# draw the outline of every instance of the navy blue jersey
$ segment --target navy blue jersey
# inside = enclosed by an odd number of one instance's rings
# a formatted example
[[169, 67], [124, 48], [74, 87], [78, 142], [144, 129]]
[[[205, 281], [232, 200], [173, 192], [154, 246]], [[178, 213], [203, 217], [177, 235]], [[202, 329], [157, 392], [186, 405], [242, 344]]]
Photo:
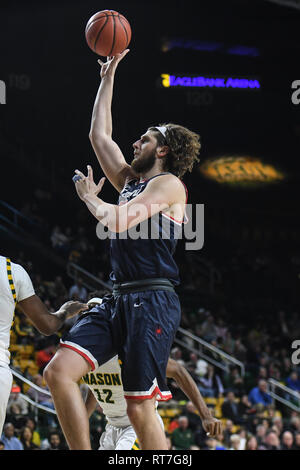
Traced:
[[[177, 242], [182, 234], [182, 223], [175, 220], [160, 212], [140, 224], [125, 232], [114, 234], [111, 240], [111, 258], [112, 268], [111, 279], [115, 282], [127, 282], [153, 278], [167, 278], [175, 285], [179, 285], [179, 271], [173, 257]], [[161, 175], [157, 175], [152, 178], [140, 182], [136, 179], [127, 182], [120, 194], [118, 204], [120, 205], [130, 201], [144, 190], [150, 180]]]

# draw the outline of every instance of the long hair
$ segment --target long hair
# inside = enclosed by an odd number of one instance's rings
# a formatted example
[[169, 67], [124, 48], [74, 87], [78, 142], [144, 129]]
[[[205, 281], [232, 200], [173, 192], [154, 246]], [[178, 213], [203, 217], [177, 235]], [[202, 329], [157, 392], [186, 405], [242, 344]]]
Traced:
[[166, 128], [165, 138], [159, 130], [154, 127], [147, 129], [154, 133], [159, 146], [163, 146], [165, 145], [169, 147], [169, 151], [164, 160], [163, 165], [163, 170], [172, 173], [180, 178], [188, 171], [191, 172], [195, 163], [200, 161], [198, 157], [201, 147], [199, 135], [183, 126], [171, 123], [158, 125]]

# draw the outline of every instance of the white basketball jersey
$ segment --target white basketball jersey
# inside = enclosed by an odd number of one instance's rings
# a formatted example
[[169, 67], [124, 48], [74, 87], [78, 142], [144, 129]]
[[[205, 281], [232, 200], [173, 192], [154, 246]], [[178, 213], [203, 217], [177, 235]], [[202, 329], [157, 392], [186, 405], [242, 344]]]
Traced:
[[127, 415], [127, 406], [125, 398], [121, 376], [121, 369], [117, 355], [110, 360], [93, 371], [86, 374], [83, 378], [84, 382], [88, 385], [102, 409], [110, 425], [121, 427], [130, 426], [131, 424]]
[[[7, 269], [6, 258], [0, 255], [0, 360], [8, 364], [10, 360], [9, 346], [10, 340], [10, 329], [13, 321], [13, 317], [15, 308], [15, 304], [8, 278]], [[11, 263], [11, 271], [16, 293], [16, 301], [19, 302], [35, 294], [33, 286], [30, 277], [23, 267], [15, 263]]]
[[[121, 376], [121, 369], [118, 356], [114, 356], [114, 357], [93, 371], [86, 374], [83, 378], [84, 382], [88, 385], [95, 397], [108, 421], [108, 423], [115, 427], [124, 427], [131, 426], [131, 424], [127, 414], [127, 404], [124, 395], [124, 391]], [[163, 428], [164, 428], [162, 420], [157, 411], [158, 402], [156, 400], [155, 404], [157, 416]]]

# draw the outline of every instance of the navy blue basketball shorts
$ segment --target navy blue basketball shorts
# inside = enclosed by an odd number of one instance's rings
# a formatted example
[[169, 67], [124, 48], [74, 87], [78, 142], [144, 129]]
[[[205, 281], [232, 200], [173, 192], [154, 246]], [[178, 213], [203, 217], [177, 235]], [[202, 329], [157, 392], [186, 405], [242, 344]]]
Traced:
[[147, 290], [147, 291], [118, 295], [117, 297], [105, 296], [101, 305], [95, 307], [81, 316], [66, 335], [61, 340], [61, 347], [69, 347], [84, 357], [94, 370], [109, 360], [117, 354], [120, 360], [125, 399], [146, 399], [154, 397], [159, 401], [169, 400], [172, 396], [166, 384], [166, 369], [173, 341], [180, 322], [181, 314], [180, 303], [176, 293], [164, 290]]

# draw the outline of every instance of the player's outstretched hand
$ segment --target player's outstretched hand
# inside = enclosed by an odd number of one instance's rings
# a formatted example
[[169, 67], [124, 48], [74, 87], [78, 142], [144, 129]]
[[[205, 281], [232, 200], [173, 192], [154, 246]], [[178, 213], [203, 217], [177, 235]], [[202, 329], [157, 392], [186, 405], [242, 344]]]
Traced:
[[75, 170], [76, 175], [73, 178], [73, 179], [77, 193], [81, 200], [85, 200], [85, 195], [98, 195], [101, 191], [105, 181], [105, 177], [101, 178], [98, 184], [95, 183], [93, 177], [93, 172], [92, 167], [88, 164], [88, 173], [86, 177], [80, 170]]
[[62, 305], [59, 311], [62, 312], [63, 310], [66, 314], [66, 319], [71, 318], [80, 313], [88, 310], [89, 309], [88, 305], [78, 301], [68, 301]]
[[221, 434], [222, 432], [222, 422], [219, 420], [213, 417], [209, 418], [207, 418], [202, 420], [202, 425], [204, 429], [209, 437], [215, 437]]
[[113, 76], [117, 67], [119, 63], [125, 56], [129, 51], [129, 49], [125, 49], [123, 52], [114, 56], [108, 56], [106, 62], [101, 61], [103, 60], [98, 59], [98, 62], [101, 67], [100, 77], [102, 78], [106, 76]]

